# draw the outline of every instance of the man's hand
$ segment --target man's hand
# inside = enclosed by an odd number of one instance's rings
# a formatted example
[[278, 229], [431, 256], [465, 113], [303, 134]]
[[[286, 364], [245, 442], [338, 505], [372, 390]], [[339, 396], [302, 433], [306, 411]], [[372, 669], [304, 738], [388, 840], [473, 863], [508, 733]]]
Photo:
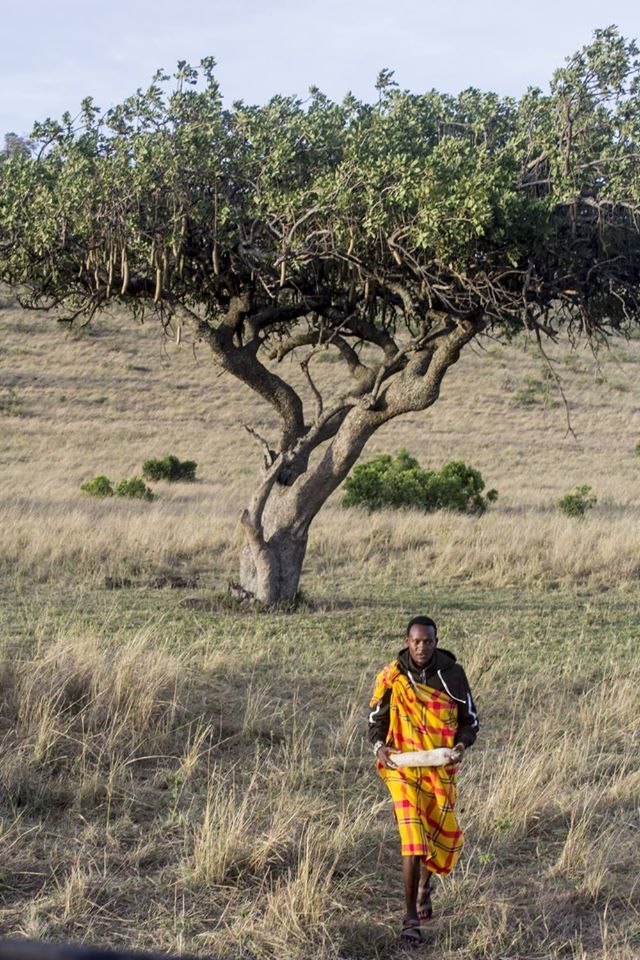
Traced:
[[392, 749], [388, 746], [382, 745], [378, 749], [375, 755], [382, 766], [387, 769], [398, 769], [391, 758]]
[[458, 763], [462, 758], [464, 753], [465, 747], [463, 743], [459, 742], [454, 747], [451, 751], [451, 763]]

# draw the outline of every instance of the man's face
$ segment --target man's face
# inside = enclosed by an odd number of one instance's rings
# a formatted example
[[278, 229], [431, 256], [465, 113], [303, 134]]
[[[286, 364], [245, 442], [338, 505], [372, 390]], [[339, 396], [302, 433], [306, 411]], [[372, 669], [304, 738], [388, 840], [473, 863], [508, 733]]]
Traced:
[[422, 668], [428, 663], [433, 655], [437, 644], [436, 633], [433, 627], [424, 625], [414, 624], [411, 628], [406, 639], [407, 644], [411, 658], [416, 665]]

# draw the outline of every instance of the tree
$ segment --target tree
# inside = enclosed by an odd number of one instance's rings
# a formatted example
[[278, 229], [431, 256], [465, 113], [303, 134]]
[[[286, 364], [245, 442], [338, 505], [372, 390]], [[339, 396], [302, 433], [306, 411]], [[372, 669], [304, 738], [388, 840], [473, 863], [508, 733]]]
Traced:
[[[0, 278], [19, 286], [26, 306], [65, 311], [67, 322], [84, 322], [112, 301], [156, 316], [169, 336], [180, 338], [185, 327], [209, 347], [215, 364], [242, 381], [276, 411], [279, 433], [271, 442], [254, 433], [265, 457], [261, 481], [242, 517], [245, 535], [240, 574], [241, 586], [267, 604], [295, 596], [311, 522], [327, 498], [345, 478], [372, 434], [392, 418], [433, 405], [447, 371], [473, 339], [486, 334], [508, 338], [526, 329], [537, 339], [584, 336], [596, 342], [637, 323], [640, 270], [640, 75], [637, 46], [609, 27], [554, 74], [549, 93], [530, 88], [519, 101], [470, 88], [457, 96], [399, 91], [388, 70], [378, 77], [378, 102], [372, 106], [348, 96], [338, 104], [312, 88], [308, 102], [277, 96], [263, 106], [223, 105], [210, 58], [197, 71], [182, 61], [173, 79], [157, 73], [151, 86], [102, 115], [88, 98], [79, 116], [35, 125], [30, 154], [12, 153], [0, 167]], [[350, 387], [338, 396], [322, 396], [311, 361], [322, 350], [333, 350], [350, 375]], [[306, 403], [285, 376], [284, 357], [298, 357], [314, 402]]]
[[4, 137], [4, 147], [0, 154], [0, 161], [17, 153], [28, 155], [31, 146], [28, 140], [21, 136], [13, 132], [7, 132]]

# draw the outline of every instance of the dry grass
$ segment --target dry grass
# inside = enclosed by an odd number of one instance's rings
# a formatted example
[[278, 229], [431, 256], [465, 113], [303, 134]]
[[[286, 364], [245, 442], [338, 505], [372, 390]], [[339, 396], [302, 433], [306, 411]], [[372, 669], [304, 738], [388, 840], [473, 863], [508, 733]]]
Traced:
[[[426, 607], [442, 623], [443, 645], [457, 652], [472, 681], [483, 719], [482, 737], [464, 761], [460, 807], [467, 840], [459, 870], [436, 886], [436, 917], [427, 930], [428, 950], [446, 960], [632, 960], [640, 948], [640, 886], [637, 881], [638, 765], [638, 458], [634, 457], [640, 343], [619, 344], [597, 370], [589, 353], [557, 353], [580, 442], [568, 437], [535, 353], [496, 347], [462, 361], [449, 378], [441, 401], [426, 418], [407, 418], [376, 438], [369, 452], [407, 447], [429, 467], [457, 457], [479, 467], [501, 498], [486, 516], [345, 513], [335, 497], [313, 528], [304, 586], [315, 604], [294, 615], [250, 616], [185, 606], [176, 592], [151, 590], [143, 582], [162, 571], [200, 573], [204, 596], [235, 572], [238, 515], [256, 475], [259, 455], [238, 422], [244, 419], [269, 432], [269, 412], [216, 376], [206, 356], [159, 345], [154, 329], [109, 321], [83, 336], [64, 337], [41, 320], [8, 308], [1, 346], [0, 425], [2, 429], [0, 723], [0, 928], [2, 934], [242, 958], [353, 960], [405, 955], [396, 942], [402, 907], [397, 839], [387, 797], [362, 734], [372, 673], [395, 653], [406, 617]], [[156, 486], [161, 497], [153, 504], [84, 499], [77, 487], [91, 473], [117, 478], [139, 472], [143, 458], [170, 453], [199, 461], [198, 484]], [[582, 522], [555, 513], [553, 501], [577, 483], [593, 485], [600, 503]], [[106, 593], [104, 574], [130, 577], [133, 589]], [[327, 384], [339, 377], [337, 364], [320, 362], [317, 375]]]
[[[3, 668], [0, 848], [3, 854], [1, 928], [4, 933], [206, 953], [221, 957], [372, 957], [392, 954], [401, 907], [398, 846], [387, 800], [362, 737], [362, 712], [373, 669], [394, 650], [383, 630], [396, 619], [394, 597], [380, 612], [357, 608], [342, 615], [209, 618], [193, 625], [187, 613], [155, 614], [142, 632], [118, 625], [101, 604], [72, 636], [51, 612], [40, 616], [31, 657], [7, 656]], [[587, 632], [594, 614], [589, 604], [569, 595], [517, 610], [513, 597], [491, 613], [483, 593], [470, 596], [471, 610], [458, 607], [453, 594], [436, 601], [474, 683], [486, 726], [481, 741], [464, 763], [461, 806], [468, 846], [459, 871], [436, 886], [437, 914], [427, 936], [444, 957], [631, 957], [637, 944], [640, 897], [636, 879], [638, 662], [630, 602], [601, 607], [597, 632]], [[344, 656], [345, 639], [367, 623], [370, 637]]]
[[[360, 842], [373, 821], [368, 801], [338, 803], [308, 789], [327, 760], [315, 756], [317, 730], [301, 736], [295, 717], [300, 706], [275, 697], [261, 703], [249, 685], [244, 706], [230, 676], [245, 668], [241, 654], [228, 659], [222, 677], [205, 650], [196, 648], [181, 654], [160, 649], [151, 635], [105, 638], [89, 634], [55, 639], [32, 659], [4, 664], [2, 770], [4, 902], [2, 929], [29, 936], [82, 939], [88, 936], [118, 942], [145, 942], [156, 896], [161, 898], [160, 913], [169, 907], [163, 886], [180, 893], [200, 937], [211, 938], [211, 929], [219, 930], [219, 949], [231, 952], [249, 936], [261, 953], [274, 956], [286, 944], [296, 957], [317, 943], [320, 928], [330, 931], [333, 916], [343, 913]], [[151, 941], [158, 947], [180, 949], [184, 942], [162, 923]], [[252, 900], [260, 904], [260, 921], [249, 904]], [[149, 889], [139, 895], [145, 874]]]

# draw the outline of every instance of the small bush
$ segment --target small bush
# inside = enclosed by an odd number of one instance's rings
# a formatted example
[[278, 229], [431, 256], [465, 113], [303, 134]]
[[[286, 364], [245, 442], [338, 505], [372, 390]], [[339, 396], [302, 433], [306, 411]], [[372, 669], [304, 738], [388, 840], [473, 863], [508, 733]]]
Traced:
[[637, 441], [634, 450], [635, 448], [635, 456], [640, 457], [640, 440], [638, 441]]
[[142, 478], [138, 477], [119, 480], [115, 487], [114, 492], [116, 496], [152, 501], [156, 498], [151, 489], [147, 486]]
[[415, 458], [411, 457], [406, 450], [401, 450], [396, 458], [386, 454], [379, 455], [367, 463], [356, 466], [345, 482], [346, 493], [343, 502], [344, 507], [363, 506], [371, 510], [387, 507], [412, 507], [428, 511], [447, 509], [463, 512], [481, 514], [487, 509], [487, 502], [494, 502], [497, 498], [497, 491], [493, 490], [482, 496], [485, 484], [480, 472], [460, 461], [453, 461], [447, 464], [439, 471], [424, 470]]
[[80, 486], [80, 490], [91, 496], [98, 497], [110, 497], [114, 495], [112, 483], [105, 475], [98, 475], [84, 482]]
[[12, 388], [8, 388], [0, 391], [0, 414], [21, 417], [24, 413], [22, 402], [18, 396], [17, 392]]
[[194, 482], [197, 466], [197, 462], [189, 460], [181, 461], [175, 455], [169, 455], [161, 459], [147, 459], [143, 465], [143, 477], [153, 481], [166, 480], [170, 482]]
[[546, 407], [554, 407], [558, 404], [554, 399], [552, 393], [552, 386], [549, 379], [551, 375], [548, 371], [544, 371], [542, 380], [529, 376], [525, 377], [525, 386], [518, 390], [513, 395], [513, 402], [519, 406], [531, 406], [540, 403]]
[[583, 517], [586, 511], [593, 508], [597, 502], [597, 497], [590, 492], [592, 488], [588, 485], [578, 485], [574, 491], [566, 494], [559, 500], [557, 505], [559, 510], [567, 516], [574, 517]]

